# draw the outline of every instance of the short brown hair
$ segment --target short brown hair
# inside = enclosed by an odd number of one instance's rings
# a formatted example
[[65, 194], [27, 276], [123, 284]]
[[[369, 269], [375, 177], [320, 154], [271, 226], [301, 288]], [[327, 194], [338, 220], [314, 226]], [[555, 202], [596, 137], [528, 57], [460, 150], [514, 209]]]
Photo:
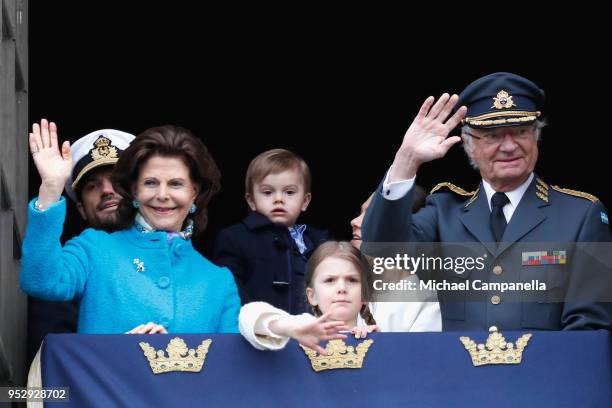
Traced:
[[253, 188], [255, 184], [263, 180], [266, 176], [289, 170], [296, 170], [301, 174], [303, 181], [305, 193], [310, 192], [311, 186], [311, 175], [309, 167], [303, 159], [292, 152], [285, 149], [273, 149], [264, 152], [255, 157], [250, 163], [247, 170], [245, 180], [245, 189], [246, 193], [253, 193]]
[[[353, 264], [360, 273], [362, 300], [367, 302], [371, 300], [372, 296], [373, 280], [368, 263], [359, 250], [346, 241], [327, 241], [319, 246], [310, 257], [306, 265], [305, 278], [305, 284], [306, 288], [313, 288], [314, 271], [326, 258], [333, 257], [348, 261]], [[366, 303], [360, 312], [361, 316], [368, 325], [375, 325], [376, 323]], [[321, 311], [316, 306], [312, 309], [316, 316], [321, 316]]]
[[119, 208], [120, 217], [124, 227], [129, 226], [133, 221], [136, 211], [132, 204], [134, 197], [132, 193], [132, 187], [138, 178], [141, 167], [153, 156], [170, 157], [180, 158], [189, 169], [191, 179], [198, 187], [198, 194], [195, 199], [197, 210], [192, 216], [194, 223], [194, 234], [202, 232], [205, 228], [207, 223], [207, 207], [213, 195], [219, 191], [221, 174], [214, 160], [201, 140], [196, 137], [192, 132], [184, 128], [172, 125], [168, 125], [147, 129], [138, 136], [123, 153], [115, 166], [111, 177], [115, 189], [123, 198]]

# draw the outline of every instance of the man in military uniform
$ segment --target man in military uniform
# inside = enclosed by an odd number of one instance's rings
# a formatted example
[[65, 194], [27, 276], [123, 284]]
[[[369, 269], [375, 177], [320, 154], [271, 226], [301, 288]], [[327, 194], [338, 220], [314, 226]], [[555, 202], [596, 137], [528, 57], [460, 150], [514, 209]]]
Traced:
[[[444, 94], [436, 102], [432, 96], [426, 100], [405, 135], [394, 161], [365, 217], [362, 236], [370, 249], [378, 242], [411, 242], [470, 243], [487, 255], [485, 268], [460, 275], [452, 270], [449, 276], [452, 280], [478, 280], [484, 282], [525, 282], [535, 278], [546, 283], [548, 291], [529, 302], [516, 301], [517, 297], [505, 292], [490, 290], [483, 293], [479, 301], [472, 301], [468, 298], [440, 296], [443, 330], [485, 330], [494, 325], [506, 330], [528, 328], [546, 330], [611, 328], [610, 304], [604, 302], [606, 294], [596, 293], [580, 294], [581, 288], [588, 287], [595, 292], [609, 290], [610, 268], [578, 267], [578, 261], [564, 251], [547, 251], [555, 247], [537, 252], [539, 243], [610, 242], [610, 232], [604, 206], [592, 195], [549, 185], [533, 173], [538, 157], [538, 141], [543, 124], [541, 110], [545, 97], [544, 92], [527, 79], [511, 73], [500, 72], [485, 76], [468, 85], [460, 96]], [[444, 157], [448, 150], [462, 139], [470, 162], [481, 173], [482, 181], [476, 191], [468, 192], [449, 183], [442, 183], [432, 190], [425, 208], [413, 215], [410, 211], [415, 177], [420, 166], [427, 162]], [[462, 122], [461, 137], [448, 134]], [[550, 303], [550, 294], [561, 292], [565, 296]], [[524, 246], [526, 242], [535, 245], [536, 251], [531, 253]]]
[[[110, 175], [114, 166], [122, 152], [126, 149], [134, 138], [132, 134], [112, 129], [105, 129], [92, 132], [74, 142], [71, 147], [72, 161], [72, 174], [65, 186], [65, 192], [75, 203], [82, 218], [93, 228], [112, 231], [118, 227], [118, 219], [117, 208], [121, 198], [115, 191], [110, 180]], [[78, 309], [75, 302], [51, 302], [29, 297], [28, 341], [29, 345], [28, 350], [30, 357], [34, 356], [44, 336], [49, 333], [75, 332], [77, 319]]]
[[79, 139], [71, 146], [73, 167], [71, 176], [65, 186], [65, 192], [75, 203], [82, 218], [93, 228], [111, 231], [119, 227], [118, 222], [117, 208], [121, 197], [114, 191], [110, 177], [113, 168], [122, 153], [135, 137], [131, 134], [112, 129], [104, 129], [95, 131]]

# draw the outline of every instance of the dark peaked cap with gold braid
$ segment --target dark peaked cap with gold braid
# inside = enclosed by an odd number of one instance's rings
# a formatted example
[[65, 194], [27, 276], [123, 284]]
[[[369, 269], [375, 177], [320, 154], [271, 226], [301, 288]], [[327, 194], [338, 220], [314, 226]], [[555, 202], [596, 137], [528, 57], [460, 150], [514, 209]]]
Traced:
[[532, 123], [541, 115], [541, 111], [545, 101], [545, 93], [533, 82], [521, 76], [507, 72], [497, 72], [480, 78], [470, 84], [461, 93], [456, 108], [464, 105], [468, 108], [466, 116], [462, 122], [474, 128], [487, 128], [523, 125]]

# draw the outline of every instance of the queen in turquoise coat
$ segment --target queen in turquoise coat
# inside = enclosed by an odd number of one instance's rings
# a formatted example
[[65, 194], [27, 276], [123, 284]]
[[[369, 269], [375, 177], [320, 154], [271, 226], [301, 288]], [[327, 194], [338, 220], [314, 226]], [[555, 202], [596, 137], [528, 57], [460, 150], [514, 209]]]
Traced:
[[39, 196], [29, 203], [29, 219], [24, 240], [20, 283], [24, 291], [33, 296], [48, 300], [63, 300], [78, 299], [80, 303], [78, 333], [124, 333], [152, 321], [159, 332], [194, 333], [236, 332], [240, 301], [232, 274], [228, 269], [217, 267], [194, 249], [191, 239], [192, 233], [202, 231], [207, 221], [206, 208], [211, 197], [219, 188], [219, 171], [203, 143], [185, 129], [173, 126], [164, 126], [147, 130], [138, 136], [117, 162], [113, 179], [117, 192], [123, 196], [119, 211], [125, 228], [112, 233], [89, 229], [62, 246], [60, 242], [67, 205], [60, 192], [71, 168], [70, 148], [67, 144], [58, 149], [56, 127], [52, 126], [36, 126], [30, 137], [30, 147], [42, 180]]

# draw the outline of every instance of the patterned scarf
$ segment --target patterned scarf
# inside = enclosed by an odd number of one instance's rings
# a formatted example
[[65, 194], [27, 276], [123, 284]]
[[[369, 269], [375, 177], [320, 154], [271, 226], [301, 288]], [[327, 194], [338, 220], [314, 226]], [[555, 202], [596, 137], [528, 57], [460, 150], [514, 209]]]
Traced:
[[[187, 221], [187, 227], [182, 231], [177, 232], [171, 231], [165, 231], [168, 243], [170, 243], [176, 237], [186, 240], [190, 239], [193, 234], [193, 220], [189, 219]], [[157, 230], [152, 227], [144, 218], [140, 212], [137, 212], [134, 222], [134, 226], [139, 232], [144, 233], [156, 232]]]

